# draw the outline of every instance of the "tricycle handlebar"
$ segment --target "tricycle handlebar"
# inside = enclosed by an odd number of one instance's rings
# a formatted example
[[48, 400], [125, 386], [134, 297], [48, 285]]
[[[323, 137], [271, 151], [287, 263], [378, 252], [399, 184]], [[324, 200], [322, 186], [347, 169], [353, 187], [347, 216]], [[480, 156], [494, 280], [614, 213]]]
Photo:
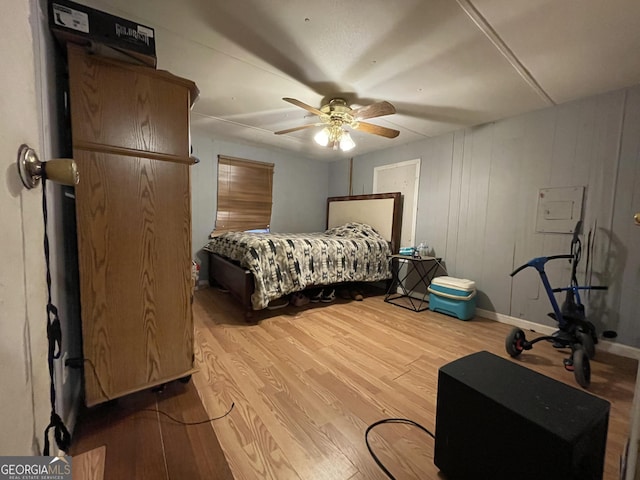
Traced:
[[554, 255], [546, 257], [537, 257], [522, 265], [513, 271], [510, 275], [512, 277], [524, 269], [528, 267], [533, 267], [540, 272], [544, 271], [544, 264], [550, 260], [561, 259], [573, 259], [573, 254], [563, 254], [561, 255]]

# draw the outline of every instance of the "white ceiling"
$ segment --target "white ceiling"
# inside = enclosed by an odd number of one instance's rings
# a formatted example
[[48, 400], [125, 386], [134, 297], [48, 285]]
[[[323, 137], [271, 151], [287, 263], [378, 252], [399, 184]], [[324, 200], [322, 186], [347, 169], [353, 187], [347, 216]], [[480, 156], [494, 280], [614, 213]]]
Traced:
[[[313, 158], [328, 160], [379, 150], [587, 96], [640, 83], [640, 0], [132, 0], [79, 0], [84, 4], [155, 28], [158, 67], [195, 81], [202, 92], [192, 111], [192, 127], [232, 141], [273, 146]], [[346, 154], [317, 146], [312, 140], [315, 128], [284, 135], [273, 135], [277, 131], [316, 121], [316, 116], [281, 99], [290, 96], [319, 109], [324, 100], [338, 96], [357, 106], [385, 100], [396, 106], [396, 114], [367, 121], [401, 131], [397, 138], [389, 139], [360, 132], [351, 132], [358, 147]]]

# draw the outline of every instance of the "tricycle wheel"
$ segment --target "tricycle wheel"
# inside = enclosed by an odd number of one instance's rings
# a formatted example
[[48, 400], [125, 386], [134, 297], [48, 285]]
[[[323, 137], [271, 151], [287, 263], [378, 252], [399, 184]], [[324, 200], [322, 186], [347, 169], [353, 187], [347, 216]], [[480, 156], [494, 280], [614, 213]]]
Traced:
[[505, 347], [508, 354], [512, 357], [516, 357], [520, 355], [524, 349], [524, 342], [526, 342], [525, 334], [523, 330], [516, 327], [509, 334], [506, 338], [505, 343]]
[[593, 359], [595, 355], [595, 346], [591, 334], [588, 332], [584, 332], [579, 329], [576, 333], [577, 340], [581, 344], [582, 348], [589, 359]]
[[577, 382], [580, 386], [584, 388], [588, 388], [590, 384], [590, 364], [588, 356], [582, 348], [577, 348], [573, 353], [573, 361], [574, 375]]

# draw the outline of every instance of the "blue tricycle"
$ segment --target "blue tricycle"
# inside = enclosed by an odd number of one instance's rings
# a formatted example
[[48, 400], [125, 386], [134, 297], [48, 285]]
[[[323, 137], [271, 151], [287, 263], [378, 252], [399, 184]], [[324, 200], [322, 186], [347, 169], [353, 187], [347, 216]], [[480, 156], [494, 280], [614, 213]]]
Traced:
[[[586, 388], [590, 385], [591, 370], [589, 360], [594, 357], [597, 338], [595, 326], [586, 319], [585, 309], [580, 296], [580, 290], [607, 290], [607, 286], [582, 286], [578, 284], [576, 270], [581, 257], [581, 242], [579, 238], [579, 232], [581, 228], [580, 220], [575, 229], [571, 244], [571, 253], [567, 254], [544, 257], [536, 257], [516, 269], [510, 274], [512, 277], [527, 267], [534, 267], [539, 275], [553, 309], [549, 316], [558, 322], [559, 329], [551, 335], [538, 337], [532, 340], [527, 340], [524, 331], [517, 327], [512, 330], [506, 338], [505, 345], [507, 353], [512, 357], [517, 357], [525, 350], [530, 350], [535, 343], [543, 340], [551, 342], [555, 348], [567, 348], [571, 350], [570, 356], [563, 361], [566, 370], [573, 371], [577, 382], [581, 387]], [[547, 262], [555, 259], [566, 259], [572, 264], [570, 284], [566, 287], [552, 288], [544, 268]], [[561, 307], [557, 302], [555, 293], [566, 292], [565, 299]]]

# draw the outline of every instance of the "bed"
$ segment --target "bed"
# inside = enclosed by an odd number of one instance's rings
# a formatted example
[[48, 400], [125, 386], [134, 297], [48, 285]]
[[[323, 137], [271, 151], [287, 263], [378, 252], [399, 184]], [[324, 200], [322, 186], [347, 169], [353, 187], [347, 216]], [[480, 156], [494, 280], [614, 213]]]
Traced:
[[400, 193], [391, 193], [335, 197], [328, 198], [326, 231], [320, 232], [289, 234], [232, 232], [213, 237], [204, 249], [209, 254], [209, 283], [226, 289], [240, 302], [249, 317], [254, 310], [266, 308], [271, 301], [294, 292], [318, 286], [357, 282], [372, 282], [387, 280], [391, 277], [388, 256], [399, 251], [402, 207]]

